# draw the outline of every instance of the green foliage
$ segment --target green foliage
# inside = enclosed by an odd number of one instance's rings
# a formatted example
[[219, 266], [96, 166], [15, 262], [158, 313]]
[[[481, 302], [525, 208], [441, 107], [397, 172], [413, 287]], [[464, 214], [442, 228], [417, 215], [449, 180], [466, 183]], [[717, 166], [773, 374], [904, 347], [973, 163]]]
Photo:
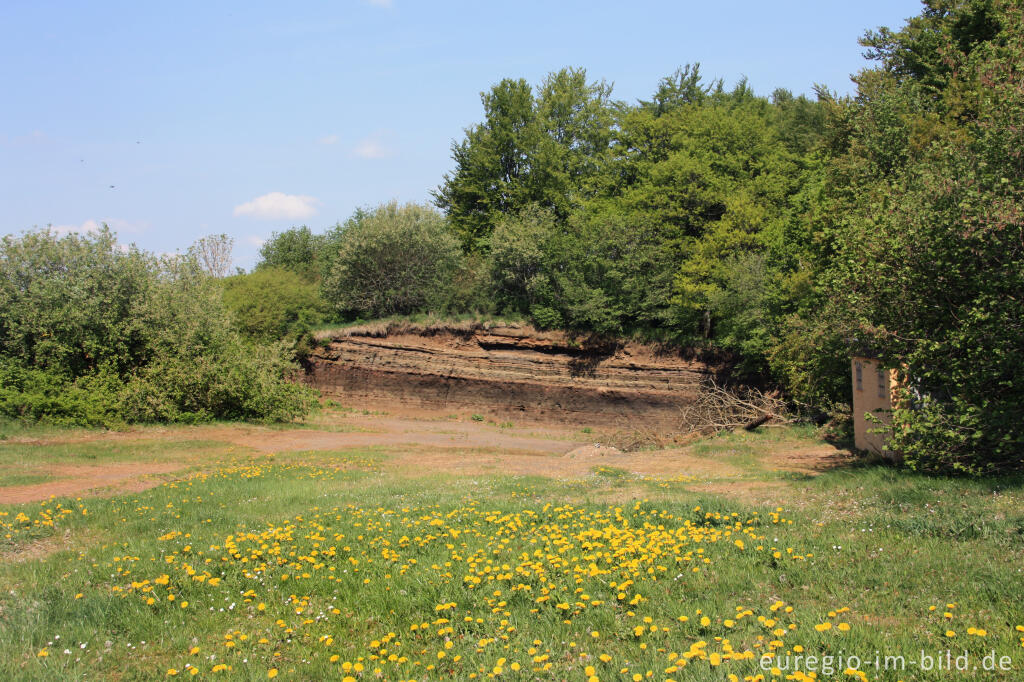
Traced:
[[290, 419], [306, 412], [315, 404], [311, 391], [286, 380], [293, 370], [282, 348], [249, 343], [234, 330], [217, 281], [205, 273], [192, 256], [158, 259], [133, 247], [123, 251], [106, 228], [96, 235], [59, 237], [50, 231], [30, 232], [20, 237], [4, 237], [0, 248], [0, 415], [80, 425], [114, 425], [128, 421], [197, 421], [215, 418]]
[[485, 117], [484, 123], [468, 128], [464, 140], [451, 146], [455, 169], [434, 193], [435, 203], [446, 212], [453, 227], [468, 250], [484, 248], [498, 218], [515, 214], [528, 204], [536, 204], [564, 218], [579, 201], [578, 192], [600, 170], [603, 157], [608, 154], [612, 138], [613, 110], [610, 105], [611, 86], [603, 82], [588, 83], [584, 69], [564, 69], [548, 76], [538, 88], [536, 96], [526, 80], [505, 79], [481, 95]]
[[223, 281], [225, 303], [232, 314], [236, 328], [244, 335], [267, 341], [274, 341], [288, 337], [295, 338], [303, 332], [327, 322], [329, 310], [320, 293], [319, 286], [290, 270], [262, 265], [252, 273], [233, 276]]
[[1024, 466], [1024, 383], [1020, 382], [1024, 331], [1024, 224], [1024, 94], [1020, 91], [1024, 30], [1019, 4], [1006, 2], [934, 2], [901, 31], [869, 33], [863, 42], [882, 64], [858, 77], [862, 103], [847, 103], [847, 147], [834, 161], [833, 173], [850, 183], [832, 195], [841, 214], [834, 232], [835, 256], [826, 276], [838, 319], [908, 378], [890, 446], [912, 467], [923, 470], [980, 473]]
[[182, 422], [193, 423], [217, 419], [230, 419], [272, 421], [288, 421], [306, 414], [316, 406], [316, 398], [305, 386], [284, 379], [295, 370], [284, 347], [265, 345], [251, 345], [233, 335], [213, 353], [181, 354], [161, 357], [140, 370], [124, 388], [122, 395], [122, 414], [126, 420], [144, 422]]
[[69, 236], [60, 239], [48, 231], [30, 232], [19, 238], [7, 236], [0, 243], [0, 355], [18, 361], [27, 367], [47, 368], [66, 377], [78, 377], [108, 365], [120, 373], [145, 362], [147, 358], [145, 332], [139, 322], [139, 302], [147, 297], [153, 283], [151, 258], [134, 248], [122, 253], [118, 248], [113, 234], [105, 229], [94, 237]]
[[465, 267], [458, 241], [449, 231], [444, 217], [431, 208], [414, 204], [400, 205], [393, 201], [363, 215], [344, 229], [339, 235], [337, 255], [322, 283], [323, 296], [341, 315], [351, 317], [380, 317], [443, 309], [453, 297], [452, 281]]
[[804, 407], [827, 412], [840, 405], [849, 405], [851, 392], [850, 377], [850, 348], [842, 328], [826, 315], [803, 315], [794, 313], [781, 318], [767, 358], [772, 374], [787, 390], [790, 396]]
[[44, 421], [65, 425], [91, 425], [114, 426], [125, 421], [121, 409], [123, 385], [117, 375], [105, 369], [86, 374], [72, 381], [56, 372], [26, 366], [11, 358], [0, 358], [0, 415], [31, 421]]
[[515, 216], [502, 219], [494, 229], [489, 257], [492, 276], [496, 289], [496, 300], [501, 310], [529, 315], [540, 328], [566, 328], [603, 334], [617, 334], [623, 331], [622, 315], [611, 290], [616, 276], [606, 272], [614, 255], [607, 252], [613, 246], [599, 224], [589, 224], [575, 218], [561, 225], [552, 211], [533, 204]]
[[256, 269], [268, 268], [285, 269], [311, 280], [319, 277], [330, 258], [329, 248], [330, 235], [316, 235], [306, 226], [291, 228], [279, 233], [275, 232], [260, 248], [260, 260]]
[[640, 101], [641, 108], [652, 113], [657, 117], [674, 110], [683, 105], [690, 104], [698, 104], [704, 101], [710, 92], [721, 85], [720, 81], [710, 85], [705, 85], [700, 74], [700, 63], [679, 67], [673, 74], [662, 79], [654, 96], [651, 101]]
[[[498, 309], [529, 315], [540, 327], [561, 327], [602, 334], [639, 333], [689, 343], [709, 343], [743, 354], [751, 371], [764, 368], [782, 316], [800, 308], [808, 293], [812, 265], [799, 242], [807, 236], [799, 211], [810, 198], [803, 192], [820, 165], [805, 151], [816, 145], [822, 119], [821, 104], [777, 90], [772, 101], [754, 96], [744, 81], [726, 93], [719, 83], [702, 85], [697, 67], [687, 67], [663, 80], [653, 100], [634, 106], [612, 103], [604, 84], [587, 85], [582, 71], [555, 72], [539, 87], [530, 118], [525, 82], [502, 82], [485, 101], [489, 121], [469, 131], [455, 153], [457, 169], [442, 188], [439, 201], [470, 247], [486, 250]], [[524, 169], [501, 179], [473, 173], [486, 165], [510, 167], [492, 147], [501, 121], [533, 147], [513, 146], [505, 149]], [[510, 109], [490, 105], [515, 100], [524, 125], [518, 127], [494, 116]], [[482, 212], [482, 195], [504, 198]], [[477, 186], [479, 193], [460, 197], [451, 192]], [[539, 190], [536, 180], [545, 177], [544, 192]], [[499, 193], [480, 188], [506, 187]], [[754, 305], [747, 310], [737, 296]]]

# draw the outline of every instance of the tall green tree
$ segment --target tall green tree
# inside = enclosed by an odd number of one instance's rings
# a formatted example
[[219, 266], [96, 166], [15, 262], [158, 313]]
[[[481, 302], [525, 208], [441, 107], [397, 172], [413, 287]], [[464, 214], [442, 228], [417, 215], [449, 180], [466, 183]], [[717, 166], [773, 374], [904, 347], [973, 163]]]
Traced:
[[862, 41], [879, 65], [857, 75], [858, 95], [843, 118], [846, 148], [834, 161], [832, 172], [848, 184], [836, 190], [835, 256], [828, 274], [837, 322], [844, 319], [851, 333], [907, 377], [891, 445], [913, 467], [929, 470], [987, 472], [1024, 466], [1024, 296], [1024, 101], [1024, 19], [1020, 3], [997, 0], [928, 0], [922, 13], [899, 31], [870, 31]]
[[564, 69], [549, 75], [535, 92], [524, 79], [505, 79], [481, 95], [485, 121], [467, 129], [464, 139], [452, 145], [452, 155], [455, 167], [434, 193], [435, 204], [444, 211], [467, 249], [486, 248], [490, 234], [499, 218], [514, 215], [529, 205], [537, 205], [551, 210], [563, 219], [578, 202], [586, 183], [598, 170], [611, 142], [612, 111], [610, 99], [611, 87], [603, 82], [588, 82], [584, 69]]

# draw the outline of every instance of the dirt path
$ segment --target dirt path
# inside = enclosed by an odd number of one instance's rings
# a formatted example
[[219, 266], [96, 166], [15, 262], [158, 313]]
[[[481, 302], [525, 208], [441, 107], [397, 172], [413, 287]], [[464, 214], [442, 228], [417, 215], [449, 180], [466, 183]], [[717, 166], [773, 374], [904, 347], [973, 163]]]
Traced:
[[[514, 474], [569, 479], [587, 476], [598, 466], [612, 467], [643, 476], [664, 477], [691, 476], [704, 479], [726, 479], [750, 473], [749, 465], [732, 464], [727, 457], [697, 456], [691, 446], [626, 453], [593, 441], [600, 437], [565, 425], [536, 423], [504, 428], [492, 423], [413, 413], [407, 415], [336, 412], [318, 418], [317, 428], [274, 428], [243, 424], [188, 427], [143, 427], [115, 433], [85, 432], [39, 440], [22, 440], [18, 443], [44, 445], [105, 442], [147, 442], [216, 441], [257, 453], [322, 452], [384, 446], [388, 453], [382, 468], [397, 475], [414, 477], [438, 473], [461, 475]], [[0, 503], [24, 503], [56, 497], [141, 490], [159, 484], [156, 474], [167, 474], [190, 466], [207, 464], [200, 454], [183, 457], [179, 447], [173, 460], [49, 464], [41, 462], [35, 470], [56, 479], [45, 483], [0, 488]], [[758, 467], [763, 471], [785, 470], [813, 474], [847, 461], [845, 452], [820, 443], [793, 441], [766, 448]], [[730, 486], [717, 482], [714, 493]]]
[[517, 475], [534, 475], [560, 479], [573, 479], [587, 477], [599, 466], [620, 469], [638, 475], [658, 477], [691, 476], [713, 476], [718, 477], [736, 475], [741, 471], [730, 464], [693, 456], [685, 448], [627, 453], [606, 447], [581, 446], [567, 452], [552, 453], [511, 450], [444, 450], [421, 448], [393, 455], [384, 466], [401, 475], [419, 476], [431, 473], [448, 473], [464, 475], [508, 474]]
[[57, 479], [48, 482], [30, 485], [0, 487], [0, 504], [13, 504], [39, 501], [54, 497], [66, 497], [113, 487], [113, 492], [130, 492], [144, 489], [156, 485], [156, 481], [146, 481], [145, 476], [168, 473], [181, 469], [186, 465], [180, 462], [119, 462], [106, 464], [88, 465], [49, 465], [43, 471]]
[[576, 447], [579, 443], [558, 432], [536, 432], [525, 429], [502, 429], [488, 424], [473, 422], [437, 421], [416, 420], [397, 417], [346, 417], [344, 425], [358, 430], [340, 431], [301, 429], [284, 431], [254, 428], [250, 431], [233, 427], [223, 427], [203, 436], [216, 440], [222, 440], [264, 452], [281, 452], [311, 450], [326, 450], [381, 446], [397, 447], [406, 446], [428, 446], [438, 448], [492, 448], [550, 453], [564, 453]]

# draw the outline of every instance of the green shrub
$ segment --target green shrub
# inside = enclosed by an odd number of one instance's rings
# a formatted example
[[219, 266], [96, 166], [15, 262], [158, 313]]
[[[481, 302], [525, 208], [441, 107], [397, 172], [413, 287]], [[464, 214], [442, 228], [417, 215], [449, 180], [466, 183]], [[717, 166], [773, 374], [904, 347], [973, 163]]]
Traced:
[[247, 337], [269, 341], [298, 336], [308, 329], [322, 324], [328, 320], [328, 306], [321, 296], [318, 285], [307, 280], [292, 271], [274, 267], [262, 267], [251, 273], [233, 276], [222, 280], [225, 303], [233, 315], [235, 327]]
[[34, 368], [26, 368], [15, 360], [4, 358], [0, 360], [0, 415], [28, 421], [45, 421], [68, 426], [117, 426], [125, 422], [122, 409], [122, 383], [114, 372], [101, 370], [71, 380], [57, 373]]
[[122, 250], [106, 228], [96, 235], [59, 237], [46, 229], [0, 241], [0, 414], [17, 418], [83, 425], [113, 425], [127, 421], [198, 421], [216, 418], [231, 419], [281, 420], [303, 415], [316, 405], [311, 389], [287, 381], [294, 370], [282, 346], [249, 342], [235, 330], [218, 281], [207, 275], [190, 255], [159, 259], [133, 248]]
[[279, 233], [275, 232], [260, 248], [260, 261], [257, 266], [257, 271], [267, 268], [282, 269], [290, 271], [310, 281], [318, 279], [330, 257], [328, 246], [330, 234], [315, 234], [306, 226], [291, 228]]
[[316, 399], [308, 389], [298, 384], [282, 380], [292, 369], [284, 348], [266, 345], [256, 346], [235, 340], [216, 354], [190, 358], [179, 356], [158, 360], [142, 370], [125, 385], [123, 393], [123, 412], [127, 420], [145, 422], [162, 421], [195, 423], [215, 419], [270, 421], [287, 421], [306, 414], [315, 407]]
[[337, 256], [322, 283], [324, 298], [344, 316], [369, 318], [432, 311], [445, 307], [451, 299], [452, 281], [463, 265], [459, 242], [450, 232], [443, 216], [431, 208], [414, 204], [400, 205], [393, 201], [362, 215], [358, 221], [351, 221], [339, 236]]
[[553, 212], [537, 205], [530, 205], [517, 214], [500, 220], [491, 236], [489, 260], [498, 306], [504, 311], [525, 314], [540, 328], [560, 328], [614, 335], [623, 332], [623, 309], [618, 296], [620, 248], [606, 237], [610, 235], [576, 217], [565, 224], [559, 223]]

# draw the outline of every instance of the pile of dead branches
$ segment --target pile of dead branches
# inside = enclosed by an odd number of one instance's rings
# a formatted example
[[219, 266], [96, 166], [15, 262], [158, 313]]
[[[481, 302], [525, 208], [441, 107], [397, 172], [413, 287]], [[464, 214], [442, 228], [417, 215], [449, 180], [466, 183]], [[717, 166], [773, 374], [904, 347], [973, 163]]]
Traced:
[[766, 423], [779, 424], [792, 423], [794, 419], [787, 409], [786, 403], [776, 391], [765, 392], [757, 388], [746, 386], [722, 386], [709, 377], [703, 384], [695, 400], [681, 409], [681, 429], [706, 435], [719, 432], [738, 429], [753, 430]]

